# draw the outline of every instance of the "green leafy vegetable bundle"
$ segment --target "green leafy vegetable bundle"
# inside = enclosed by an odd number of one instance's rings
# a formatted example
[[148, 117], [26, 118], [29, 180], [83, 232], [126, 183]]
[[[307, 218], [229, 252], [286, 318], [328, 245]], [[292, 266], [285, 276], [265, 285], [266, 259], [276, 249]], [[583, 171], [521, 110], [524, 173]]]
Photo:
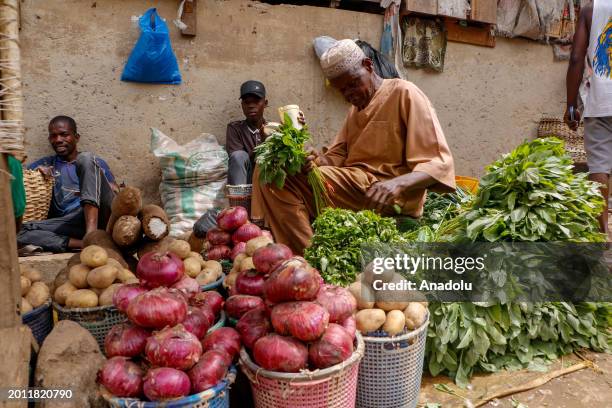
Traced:
[[361, 272], [361, 245], [368, 242], [398, 242], [401, 238], [395, 224], [395, 219], [382, 217], [369, 210], [356, 212], [343, 209], [335, 209], [327, 208], [315, 221], [313, 225], [314, 233], [310, 247], [305, 249], [305, 259], [320, 271], [323, 278], [328, 283], [342, 286], [346, 286], [355, 281], [357, 274]]
[[[307, 154], [304, 147], [306, 142], [311, 138], [306, 125], [298, 130], [292, 124], [291, 118], [285, 113], [283, 122], [277, 131], [273, 133], [262, 143], [254, 149], [260, 173], [260, 182], [264, 184], [274, 184], [279, 190], [283, 188], [287, 176], [293, 176], [299, 173], [306, 162]], [[308, 180], [313, 192], [316, 215], [320, 214], [323, 208], [331, 204], [324, 179], [319, 169], [316, 167], [308, 173]]]
[[[457, 218], [443, 222], [431, 236], [417, 230], [417, 240], [429, 240], [443, 236], [445, 240], [495, 241], [546, 241], [601, 242], [605, 238], [598, 231], [597, 216], [601, 211], [603, 202], [596, 184], [587, 180], [584, 175], [573, 175], [571, 161], [565, 152], [561, 140], [550, 138], [526, 142], [488, 167], [474, 201]], [[528, 304], [508, 302], [504, 304], [447, 303], [430, 305], [430, 321], [426, 355], [430, 374], [448, 373], [460, 385], [464, 386], [475, 370], [493, 372], [502, 369], [543, 368], [545, 363], [582, 347], [609, 352], [611, 339], [610, 330], [612, 307], [610, 303], [587, 303], [549, 302]]]
[[604, 202], [597, 184], [586, 179], [586, 174], [573, 174], [572, 159], [565, 153], [563, 142], [555, 138], [546, 138], [523, 143], [513, 151], [487, 167], [487, 174], [481, 179], [479, 189], [471, 210], [466, 215], [467, 225], [466, 236], [473, 241], [481, 240], [492, 241], [504, 240], [513, 241], [553, 241], [602, 242], [605, 238], [599, 231], [597, 217], [602, 211]]

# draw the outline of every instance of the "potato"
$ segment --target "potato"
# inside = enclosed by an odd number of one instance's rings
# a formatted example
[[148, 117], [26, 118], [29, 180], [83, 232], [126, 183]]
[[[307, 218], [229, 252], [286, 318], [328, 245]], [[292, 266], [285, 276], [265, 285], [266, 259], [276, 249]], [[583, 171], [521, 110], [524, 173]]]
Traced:
[[79, 289], [69, 294], [66, 300], [66, 306], [70, 308], [83, 308], [96, 307], [98, 304], [98, 295], [94, 291], [87, 289]]
[[256, 269], [253, 262], [252, 257], [246, 257], [248, 258], [244, 258], [241, 263], [239, 269], [240, 272], [247, 270]]
[[240, 265], [244, 259], [248, 257], [245, 252], [241, 253], [239, 253], [234, 259], [233, 261], [232, 270], [239, 270], [240, 266]]
[[183, 261], [185, 272], [189, 277], [194, 278], [198, 275], [201, 271], [202, 270], [200, 261], [197, 258], [193, 257], [189, 257], [183, 260]]
[[385, 322], [382, 328], [382, 330], [386, 331], [390, 336], [394, 336], [403, 332], [405, 327], [405, 317], [404, 313], [400, 310], [393, 310], [387, 313]]
[[255, 251], [260, 248], [274, 242], [268, 237], [264, 236], [260, 236], [250, 240], [246, 243], [246, 247], [245, 251], [247, 255], [247, 256], [252, 257]]
[[361, 281], [356, 281], [350, 285], [348, 289], [357, 301], [358, 309], [373, 309], [375, 302], [375, 297], [372, 289], [367, 286], [363, 285]]
[[108, 254], [105, 249], [97, 245], [90, 245], [82, 250], [80, 255], [81, 263], [93, 268], [101, 266], [106, 265], [108, 258]]
[[32, 282], [42, 281], [42, 276], [41, 272], [34, 268], [28, 265], [20, 265], [20, 269], [21, 275], [27, 277]]
[[113, 266], [105, 265], [91, 270], [87, 275], [87, 283], [93, 288], [105, 289], [111, 285], [116, 279], [118, 274], [118, 270]]
[[194, 257], [200, 261], [202, 263], [206, 262], [204, 260], [204, 259], [201, 254], [197, 252], [191, 251], [188, 257], [189, 258]]
[[26, 296], [27, 301], [31, 304], [34, 309], [44, 304], [50, 297], [50, 293], [49, 289], [45, 283], [41, 282], [34, 282], [31, 286]]
[[140, 282], [138, 278], [131, 278], [126, 281], [122, 283], [126, 284], [140, 284]]
[[84, 289], [88, 287], [87, 276], [91, 269], [87, 266], [83, 264], [79, 264], [70, 268], [69, 273], [69, 280], [72, 285], [79, 289]]
[[[414, 295], [413, 290], [394, 290], [389, 289], [385, 290], [375, 290], [376, 303], [376, 307], [386, 311], [397, 310], [404, 310], [409, 304]], [[405, 279], [402, 275], [395, 273], [389, 283], [398, 285]]]
[[79, 289], [69, 282], [66, 282], [60, 286], [55, 290], [54, 297], [55, 302], [63, 306], [66, 302], [66, 300], [69, 294]]
[[177, 239], [170, 243], [167, 250], [177, 255], [179, 258], [184, 259], [188, 257], [191, 251], [191, 247], [187, 241]]
[[120, 262], [115, 259], [109, 257], [106, 264], [107, 265], [113, 266], [119, 270], [125, 268]]
[[195, 278], [199, 285], [206, 285], [215, 282], [218, 278], [218, 277], [212, 269], [205, 269], [205, 270], [198, 274]]
[[123, 268], [119, 269], [118, 270], [117, 279], [119, 279], [122, 283], [126, 283], [129, 280], [138, 279], [135, 275], [134, 273], [127, 269]]
[[355, 316], [357, 329], [363, 333], [373, 332], [377, 330], [384, 324], [386, 320], [386, 316], [385, 312], [381, 309], [365, 309], [357, 312]]
[[28, 292], [30, 288], [32, 283], [30, 279], [24, 276], [22, 276], [20, 277], [21, 283], [21, 296], [25, 296]]
[[233, 287], [237, 278], [240, 273], [238, 270], [234, 270], [236, 271], [231, 271], [226, 277], [223, 283], [224, 288], [229, 288]]
[[375, 263], [371, 262], [364, 268], [362, 278], [366, 283], [372, 284], [375, 280], [379, 280], [383, 282], [390, 282], [393, 278], [395, 273], [395, 269], [391, 268], [386, 268], [383, 266], [379, 266], [375, 268], [374, 264]]
[[21, 302], [21, 314], [23, 315], [33, 310], [33, 308], [31, 304], [29, 303], [27, 299], [22, 297]]
[[99, 296], [98, 304], [101, 306], [110, 305], [114, 304], [113, 303], [113, 296], [116, 290], [124, 284], [121, 283], [117, 283], [119, 284], [113, 284], [111, 285], [107, 288], [103, 290]]
[[427, 308], [422, 304], [418, 302], [411, 302], [408, 306], [404, 311], [404, 313], [406, 320], [406, 327], [411, 330], [414, 330], [418, 328], [424, 323], [427, 316]]
[[140, 220], [137, 217], [129, 215], [123, 215], [116, 221], [113, 227], [112, 234], [113, 241], [118, 245], [122, 247], [130, 246], [136, 243], [142, 237], [142, 229]]
[[97, 288], [89, 287], [88, 289], [92, 291], [99, 297], [103, 291], [105, 289]]

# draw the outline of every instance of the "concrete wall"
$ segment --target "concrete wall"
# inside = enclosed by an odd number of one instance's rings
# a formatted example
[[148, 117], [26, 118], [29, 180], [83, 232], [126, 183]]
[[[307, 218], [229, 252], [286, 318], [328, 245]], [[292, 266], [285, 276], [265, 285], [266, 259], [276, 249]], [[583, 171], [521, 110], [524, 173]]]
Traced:
[[[341, 124], [348, 106], [335, 91], [326, 88], [310, 42], [315, 36], [325, 34], [340, 38], [360, 38], [378, 46], [383, 18], [377, 15], [314, 7], [274, 6], [243, 0], [199, 0], [198, 35], [193, 39], [181, 37], [174, 26], [170, 26], [172, 40], [184, 80], [181, 86], [140, 85], [119, 80], [125, 62], [139, 33], [129, 19], [154, 5], [167, 20], [175, 18], [177, 1], [105, 0], [23, 0], [21, 36], [27, 148], [31, 159], [51, 152], [46, 140], [46, 127], [49, 119], [56, 114], [69, 114], [77, 120], [82, 137], [80, 149], [95, 151], [107, 159], [119, 179], [143, 188], [148, 199], [156, 196], [160, 173], [155, 158], [149, 151], [149, 127], [156, 126], [180, 142], [185, 142], [204, 132], [215, 134], [220, 142], [224, 142], [226, 122], [242, 118], [238, 97], [238, 87], [245, 79], [261, 79], [268, 87], [270, 106], [266, 118], [277, 120], [276, 107], [297, 102], [304, 110], [319, 146], [329, 141]], [[554, 63], [550, 47], [519, 40], [500, 40], [494, 49], [449, 43], [444, 74], [409, 70], [409, 78], [425, 90], [434, 103], [456, 158], [458, 175], [480, 175], [484, 165], [532, 134], [541, 112], [561, 112], [564, 96], [565, 63]]]

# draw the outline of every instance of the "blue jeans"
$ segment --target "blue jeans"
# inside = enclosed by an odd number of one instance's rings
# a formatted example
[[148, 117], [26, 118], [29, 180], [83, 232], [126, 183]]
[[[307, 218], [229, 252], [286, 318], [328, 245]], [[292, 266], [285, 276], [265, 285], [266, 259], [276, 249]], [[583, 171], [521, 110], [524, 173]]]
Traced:
[[[18, 246], [33, 245], [41, 247], [46, 251], [57, 253], [68, 251], [69, 238], [82, 239], [86, 231], [84, 212], [82, 207], [65, 215], [45, 220], [24, 223], [20, 231], [17, 235]], [[76, 162], [76, 169], [79, 180], [81, 205], [90, 204], [98, 207], [98, 229], [105, 229], [111, 212], [111, 204], [114, 197], [114, 193], [102, 169], [97, 162], [95, 154], [84, 152], [78, 155]]]
[[228, 184], [232, 185], [251, 184], [254, 166], [247, 151], [238, 150], [231, 153], [229, 157], [228, 172]]

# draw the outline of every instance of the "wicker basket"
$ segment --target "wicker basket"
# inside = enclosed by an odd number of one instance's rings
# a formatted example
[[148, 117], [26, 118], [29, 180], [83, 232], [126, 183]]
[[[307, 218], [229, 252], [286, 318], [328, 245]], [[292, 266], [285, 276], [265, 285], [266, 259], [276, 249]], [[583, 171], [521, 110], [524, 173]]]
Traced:
[[227, 185], [226, 188], [227, 192], [226, 194], [230, 206], [241, 206], [247, 209], [249, 217], [251, 213], [251, 204], [252, 188], [252, 184], [243, 184], [241, 185]]
[[115, 325], [127, 321], [127, 317], [115, 307], [111, 305], [88, 308], [78, 308], [72, 309], [64, 308], [55, 302], [53, 302], [53, 307], [57, 312], [58, 316], [58, 320], [71, 320], [76, 322], [89, 331], [97, 341], [102, 351], [104, 350], [104, 340], [109, 330]]
[[242, 370], [250, 381], [256, 408], [351, 408], [355, 406], [355, 402], [359, 364], [364, 354], [364, 343], [362, 337], [357, 333], [357, 348], [349, 359], [339, 364], [322, 370], [308, 371], [301, 373], [283, 373], [264, 370], [252, 361], [247, 351], [243, 347], [240, 353], [240, 364]]
[[213, 387], [200, 393], [174, 400], [161, 402], [156, 402], [142, 401], [130, 398], [119, 398], [113, 397], [101, 386], [101, 393], [111, 408], [185, 408], [189, 407], [198, 408], [229, 408], [230, 404], [230, 397], [229, 388], [234, 383], [236, 375], [236, 368], [232, 365], [227, 375], [222, 381]]
[[584, 125], [581, 123], [577, 131], [573, 131], [566, 125], [561, 117], [550, 115], [543, 115], [538, 125], [537, 134], [538, 138], [551, 137], [556, 137], [563, 140], [565, 143], [565, 149], [575, 163], [582, 163], [586, 162], [586, 153], [584, 149]]
[[53, 177], [48, 180], [47, 181], [38, 170], [23, 170], [23, 176], [24, 186], [26, 194], [26, 205], [23, 217], [23, 222], [44, 220], [47, 218], [48, 212], [52, 197], [54, 181]]
[[39, 345], [42, 345], [43, 341], [51, 331], [53, 326], [53, 319], [51, 305], [51, 301], [49, 300], [44, 304], [26, 313], [22, 317], [22, 323], [29, 326], [35, 339], [36, 339]]
[[394, 408], [398, 407], [407, 408], [413, 408], [417, 406], [422, 375], [429, 316], [426, 321], [419, 329], [392, 337], [381, 331], [372, 333], [368, 336], [364, 336], [365, 354], [360, 366], [357, 397], [357, 408]]

